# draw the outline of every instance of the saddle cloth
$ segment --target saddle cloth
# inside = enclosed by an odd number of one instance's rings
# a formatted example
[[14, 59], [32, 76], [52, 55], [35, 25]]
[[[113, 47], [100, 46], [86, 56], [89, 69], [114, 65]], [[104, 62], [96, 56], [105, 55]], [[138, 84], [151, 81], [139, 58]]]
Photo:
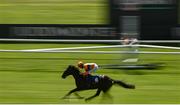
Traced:
[[99, 82], [101, 78], [104, 78], [104, 75], [97, 75], [93, 76], [89, 75], [86, 77], [86, 81], [91, 84], [93, 83], [94, 84]]

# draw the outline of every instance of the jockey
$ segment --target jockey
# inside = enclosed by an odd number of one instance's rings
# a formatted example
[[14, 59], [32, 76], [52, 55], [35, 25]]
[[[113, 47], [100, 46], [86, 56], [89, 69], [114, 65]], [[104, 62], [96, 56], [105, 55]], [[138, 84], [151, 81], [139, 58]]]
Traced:
[[85, 70], [86, 71], [82, 74], [86, 76], [91, 74], [93, 71], [95, 73], [98, 68], [98, 65], [95, 63], [84, 63], [81, 61], [78, 62], [78, 67]]
[[85, 77], [88, 82], [89, 82], [91, 83], [87, 85], [90, 85], [92, 83], [98, 83], [99, 81], [99, 76], [95, 75], [97, 76], [91, 76], [91, 73], [94, 72], [95, 73], [98, 68], [98, 65], [95, 63], [84, 63], [81, 61], [79, 62], [78, 63], [78, 67], [85, 70], [86, 71], [82, 73]]

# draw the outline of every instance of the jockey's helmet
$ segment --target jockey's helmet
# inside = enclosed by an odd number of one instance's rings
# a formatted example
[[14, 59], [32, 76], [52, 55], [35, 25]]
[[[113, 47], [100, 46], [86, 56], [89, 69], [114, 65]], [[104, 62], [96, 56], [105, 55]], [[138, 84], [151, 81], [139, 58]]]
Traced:
[[84, 63], [81, 61], [78, 62], [78, 67], [81, 68], [83, 68]]

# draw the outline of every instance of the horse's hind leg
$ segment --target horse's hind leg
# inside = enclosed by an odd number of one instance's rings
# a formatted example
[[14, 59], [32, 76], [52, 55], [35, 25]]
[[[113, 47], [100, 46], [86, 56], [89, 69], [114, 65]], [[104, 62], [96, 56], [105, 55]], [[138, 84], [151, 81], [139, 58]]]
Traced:
[[109, 87], [103, 90], [105, 96], [110, 97], [108, 98], [112, 98], [112, 97], [109, 93], [110, 90], [112, 86], [111, 84]]
[[90, 97], [85, 99], [85, 101], [91, 100], [93, 98], [97, 96], [99, 96], [99, 95], [101, 91], [101, 89], [98, 89], [95, 95], [94, 95]]
[[108, 104], [106, 103], [111, 104], [113, 103], [113, 98], [109, 92], [110, 91], [103, 93], [102, 98], [100, 103], [103, 104], [103, 103]]

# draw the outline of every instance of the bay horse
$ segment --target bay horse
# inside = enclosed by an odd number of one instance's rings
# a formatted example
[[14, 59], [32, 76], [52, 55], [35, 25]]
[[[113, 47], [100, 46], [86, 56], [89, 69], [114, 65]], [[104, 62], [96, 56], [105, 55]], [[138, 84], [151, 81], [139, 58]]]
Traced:
[[94, 89], [97, 89], [97, 91], [94, 95], [89, 97], [85, 99], [85, 101], [89, 100], [97, 96], [99, 96], [99, 95], [102, 90], [105, 94], [112, 86], [112, 85], [117, 84], [120, 86], [124, 87], [125, 88], [131, 89], [135, 89], [135, 85], [125, 83], [119, 80], [115, 80], [110, 78], [111, 77], [106, 76], [91, 76], [91, 74], [88, 78], [94, 78], [94, 77], [99, 80], [97, 81], [99, 82], [91, 82], [85, 78], [87, 78], [87, 77], [84, 76], [76, 66], [70, 65], [69, 65], [67, 69], [63, 72], [62, 77], [64, 80], [67, 76], [72, 75], [74, 77], [76, 85], [76, 88], [73, 89], [66, 94], [63, 98], [67, 98], [71, 93], [75, 93], [75, 95], [79, 98], [84, 98], [82, 97], [78, 94], [76, 92], [78, 91]]

